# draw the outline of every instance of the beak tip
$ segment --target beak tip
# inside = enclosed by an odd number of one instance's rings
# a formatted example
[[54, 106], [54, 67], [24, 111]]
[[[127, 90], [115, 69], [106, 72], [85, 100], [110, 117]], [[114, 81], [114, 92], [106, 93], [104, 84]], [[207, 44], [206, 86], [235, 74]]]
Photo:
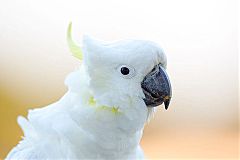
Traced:
[[164, 101], [164, 105], [166, 110], [168, 109], [170, 103], [170, 99], [168, 99]]

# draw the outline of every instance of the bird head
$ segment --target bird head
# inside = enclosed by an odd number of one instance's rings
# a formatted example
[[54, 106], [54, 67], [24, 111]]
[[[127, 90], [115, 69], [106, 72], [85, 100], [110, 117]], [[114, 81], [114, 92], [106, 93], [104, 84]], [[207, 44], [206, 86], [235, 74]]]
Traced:
[[73, 54], [78, 58], [83, 60], [83, 64], [86, 69], [90, 79], [89, 84], [95, 98], [110, 105], [116, 105], [116, 100], [127, 99], [139, 99], [145, 103], [146, 107], [150, 108], [155, 107], [164, 103], [166, 109], [168, 108], [171, 98], [171, 86], [166, 70], [167, 61], [166, 56], [160, 46], [153, 42], [141, 40], [124, 40], [110, 43], [101, 41], [84, 35], [82, 48], [78, 47], [72, 40], [71, 35], [71, 23], [68, 30], [68, 43]]

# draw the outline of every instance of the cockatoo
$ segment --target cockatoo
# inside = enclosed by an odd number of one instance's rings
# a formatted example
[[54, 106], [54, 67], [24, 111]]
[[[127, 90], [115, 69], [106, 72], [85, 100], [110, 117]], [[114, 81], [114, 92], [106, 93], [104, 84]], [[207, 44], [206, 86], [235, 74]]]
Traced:
[[142, 40], [123, 40], [111, 43], [97, 40], [88, 36], [83, 36], [83, 45], [80, 49], [71, 38], [71, 22], [67, 33], [67, 39], [70, 49], [76, 57], [82, 61], [81, 67], [67, 76], [65, 83], [68, 88], [67, 93], [58, 101], [43, 108], [29, 110], [27, 118], [18, 117], [18, 122], [23, 131], [24, 136], [18, 145], [11, 150], [6, 159], [111, 159], [144, 159], [144, 154], [139, 144], [142, 136], [144, 126], [153, 113], [155, 107], [164, 104], [167, 110], [172, 94], [170, 82], [166, 72], [167, 59], [162, 49], [154, 42]]

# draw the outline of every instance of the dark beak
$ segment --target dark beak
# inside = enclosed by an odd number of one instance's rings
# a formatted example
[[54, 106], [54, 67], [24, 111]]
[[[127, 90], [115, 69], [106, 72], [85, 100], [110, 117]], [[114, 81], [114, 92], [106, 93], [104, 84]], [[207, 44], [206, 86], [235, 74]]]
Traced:
[[158, 65], [156, 65], [150, 73], [146, 75], [141, 84], [141, 86], [145, 95], [144, 101], [148, 108], [149, 107], [155, 107], [164, 103], [165, 107], [165, 109], [169, 109], [168, 108], [172, 95], [171, 85], [167, 74], [165, 70], [162, 66]]

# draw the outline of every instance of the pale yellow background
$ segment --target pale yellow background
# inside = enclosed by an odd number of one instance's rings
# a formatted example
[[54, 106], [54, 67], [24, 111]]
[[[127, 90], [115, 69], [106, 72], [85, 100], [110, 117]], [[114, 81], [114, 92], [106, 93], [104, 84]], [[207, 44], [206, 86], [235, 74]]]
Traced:
[[71, 0], [53, 1], [41, 0], [37, 1], [27, 0], [0, 1], [0, 130], [0, 158], [5, 157], [8, 152], [21, 139], [22, 133], [16, 122], [17, 115], [26, 115], [28, 109], [44, 106], [58, 100], [66, 91], [64, 84], [64, 79], [68, 73], [74, 70], [80, 65], [79, 61], [72, 57], [67, 47], [65, 33], [69, 21], [73, 21], [73, 36], [80, 45], [82, 36], [87, 33], [98, 38], [106, 40], [115, 40], [125, 38], [136, 38], [153, 40], [162, 45], [168, 57], [168, 71], [173, 87], [173, 98], [169, 110], [165, 111], [161, 105], [154, 119], [146, 127], [142, 141], [142, 145], [147, 157], [156, 159], [163, 158], [183, 158], [206, 159], [213, 158], [238, 159], [238, 75], [237, 30], [237, 1], [232, 0], [127, 0], [75, 1]]

